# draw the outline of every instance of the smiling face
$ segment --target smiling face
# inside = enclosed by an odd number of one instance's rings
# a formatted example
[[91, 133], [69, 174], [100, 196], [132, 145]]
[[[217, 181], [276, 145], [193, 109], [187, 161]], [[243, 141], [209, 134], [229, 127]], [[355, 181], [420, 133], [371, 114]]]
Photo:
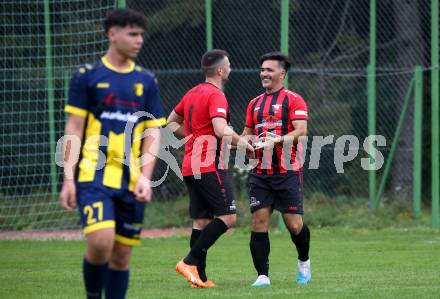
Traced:
[[108, 36], [112, 47], [121, 55], [132, 60], [136, 58], [140, 51], [143, 43], [143, 39], [144, 29], [140, 27], [136, 26], [131, 26], [129, 25], [124, 27], [116, 26], [111, 27], [108, 32]]
[[279, 61], [275, 60], [265, 60], [262, 64], [260, 70], [260, 77], [262, 85], [266, 90], [268, 92], [272, 92], [282, 88], [286, 72], [280, 65]]

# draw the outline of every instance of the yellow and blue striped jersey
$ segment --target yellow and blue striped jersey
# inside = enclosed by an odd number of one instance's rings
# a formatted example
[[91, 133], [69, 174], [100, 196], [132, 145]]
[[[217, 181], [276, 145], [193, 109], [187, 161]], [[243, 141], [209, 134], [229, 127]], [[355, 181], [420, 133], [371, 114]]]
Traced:
[[162, 126], [166, 124], [164, 113], [154, 75], [147, 70], [132, 63], [130, 67], [122, 72], [113, 66], [103, 57], [100, 61], [82, 66], [73, 74], [70, 84], [68, 100], [65, 111], [72, 114], [86, 117], [86, 125], [76, 179], [78, 184], [85, 184], [99, 187], [103, 185], [115, 189], [126, 189], [133, 191], [137, 180], [140, 174], [139, 158], [141, 154], [141, 136], [146, 128]]

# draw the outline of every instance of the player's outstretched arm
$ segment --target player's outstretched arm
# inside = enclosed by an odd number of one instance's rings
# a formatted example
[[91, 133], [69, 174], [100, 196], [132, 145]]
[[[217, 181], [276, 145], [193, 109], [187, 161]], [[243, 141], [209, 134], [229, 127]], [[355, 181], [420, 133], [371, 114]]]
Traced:
[[247, 138], [242, 137], [237, 134], [227, 123], [225, 119], [221, 117], [214, 117], [212, 120], [213, 127], [215, 133], [218, 138], [228, 137], [231, 138], [231, 145], [237, 147], [237, 146], [241, 146], [246, 149], [246, 155], [251, 156], [253, 156], [254, 150], [253, 146], [248, 142]]
[[245, 136], [254, 135], [254, 129], [246, 126], [247, 127], [244, 127], [243, 131], [241, 135], [241, 136]]
[[61, 207], [68, 211], [73, 211], [76, 207], [76, 188], [74, 179], [81, 147], [81, 141], [83, 136], [85, 123], [85, 117], [76, 115], [69, 114], [65, 129], [64, 142], [64, 175], [63, 186], [60, 195], [60, 203]]
[[[245, 138], [249, 140], [252, 145], [253, 142], [252, 137], [254, 134], [254, 128], [244, 127], [242, 134], [240, 136]], [[235, 145], [231, 145], [230, 148], [233, 149], [237, 149], [237, 146]]]
[[135, 187], [134, 194], [137, 200], [141, 202], [151, 202], [152, 198], [151, 180], [160, 146], [160, 128], [149, 128], [145, 131], [142, 144], [141, 169], [141, 175], [138, 180]]

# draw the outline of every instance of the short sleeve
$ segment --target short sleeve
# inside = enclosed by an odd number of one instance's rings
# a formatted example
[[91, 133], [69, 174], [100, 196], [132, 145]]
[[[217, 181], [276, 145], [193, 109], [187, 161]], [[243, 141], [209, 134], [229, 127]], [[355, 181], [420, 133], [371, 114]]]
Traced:
[[174, 109], [174, 110], [179, 116], [184, 117], [184, 98], [186, 97], [182, 98], [181, 100]]
[[65, 112], [76, 115], [86, 117], [88, 112], [88, 75], [85, 67], [81, 67], [74, 73], [70, 81], [68, 96], [67, 104], [65, 107]]
[[251, 101], [248, 105], [246, 115], [245, 126], [250, 128], [254, 128], [254, 123], [252, 107], [253, 105], [253, 101]]
[[160, 97], [159, 92], [158, 86], [152, 77], [147, 89], [145, 95], [145, 111], [150, 115], [145, 119], [145, 124], [146, 128], [158, 127], [166, 125], [165, 113], [164, 112]]
[[292, 120], [308, 120], [308, 110], [307, 105], [303, 98], [302, 97], [297, 95], [297, 96], [290, 97], [289, 106], [289, 119]]
[[220, 92], [216, 92], [211, 95], [209, 99], [209, 116], [211, 119], [217, 117], [219, 117], [227, 119], [228, 113], [228, 104], [226, 98], [224, 94]]

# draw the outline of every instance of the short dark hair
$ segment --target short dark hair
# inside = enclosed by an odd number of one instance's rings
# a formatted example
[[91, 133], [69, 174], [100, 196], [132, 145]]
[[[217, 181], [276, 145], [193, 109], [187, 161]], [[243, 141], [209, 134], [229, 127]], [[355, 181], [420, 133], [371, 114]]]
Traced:
[[207, 51], [202, 57], [201, 62], [201, 66], [202, 70], [205, 75], [209, 75], [213, 73], [215, 70], [214, 68], [218, 62], [219, 63], [225, 57], [229, 57], [229, 55], [225, 50], [217, 49], [212, 49], [214, 50]]
[[270, 52], [261, 56], [259, 61], [261, 66], [265, 60], [277, 60], [282, 68], [287, 72], [290, 69], [291, 65], [290, 58], [289, 60], [288, 56], [280, 52]]
[[104, 29], [107, 34], [109, 29], [114, 26], [118, 26], [122, 27], [129, 26], [136, 26], [146, 29], [146, 19], [144, 15], [132, 9], [126, 8], [117, 8], [108, 12], [106, 18], [104, 22]]

